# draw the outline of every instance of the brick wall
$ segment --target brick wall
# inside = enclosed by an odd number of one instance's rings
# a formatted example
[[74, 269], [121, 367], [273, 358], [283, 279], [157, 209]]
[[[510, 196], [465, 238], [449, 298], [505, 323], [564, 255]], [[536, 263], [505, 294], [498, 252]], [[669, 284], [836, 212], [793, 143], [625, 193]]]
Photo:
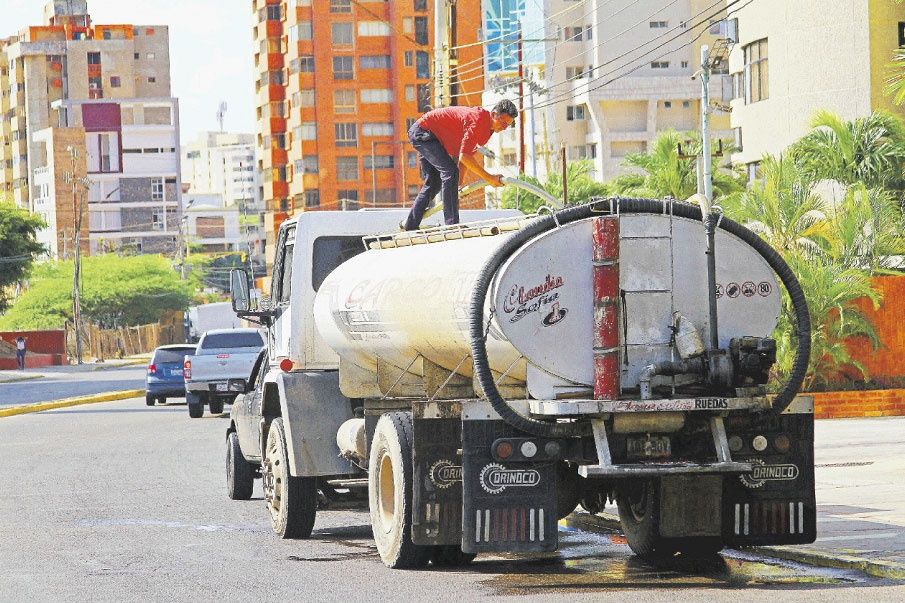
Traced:
[[905, 416], [905, 389], [889, 389], [885, 390], [827, 392], [809, 393], [814, 397], [815, 415], [816, 419], [894, 416]]
[[878, 310], [874, 310], [869, 300], [859, 300], [858, 305], [872, 322], [883, 346], [875, 352], [867, 340], [860, 338], [852, 340], [849, 347], [853, 357], [864, 365], [870, 378], [881, 380], [886, 379], [905, 378], [905, 320], [905, 276], [882, 276], [872, 278], [873, 287], [883, 294], [882, 304]]

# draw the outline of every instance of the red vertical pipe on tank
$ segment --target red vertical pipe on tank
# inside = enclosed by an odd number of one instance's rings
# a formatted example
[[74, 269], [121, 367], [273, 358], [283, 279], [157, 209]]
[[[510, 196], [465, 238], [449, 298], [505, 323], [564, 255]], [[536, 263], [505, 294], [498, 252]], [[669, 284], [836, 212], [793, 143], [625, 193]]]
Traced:
[[620, 377], [619, 354], [620, 339], [618, 315], [619, 281], [619, 220], [617, 216], [593, 218], [593, 256], [594, 334], [594, 399], [612, 400], [618, 398], [620, 393]]

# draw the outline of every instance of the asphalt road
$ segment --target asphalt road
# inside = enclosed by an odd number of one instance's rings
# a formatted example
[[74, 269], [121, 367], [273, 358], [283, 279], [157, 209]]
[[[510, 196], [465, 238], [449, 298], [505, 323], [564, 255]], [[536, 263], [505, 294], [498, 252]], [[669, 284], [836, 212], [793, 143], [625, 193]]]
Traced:
[[23, 372], [24, 375], [39, 373], [44, 376], [35, 379], [0, 384], [0, 406], [16, 405], [55, 400], [70, 397], [122, 390], [145, 388], [146, 367], [142, 365], [111, 368], [103, 368], [96, 365], [83, 365], [84, 366], [49, 367]]
[[272, 534], [257, 484], [254, 501], [236, 502], [226, 499], [223, 463], [226, 416], [189, 420], [184, 404], [147, 408], [141, 398], [0, 419], [0, 588], [0, 601], [200, 601], [334, 601], [405, 600], [468, 601], [484, 597], [553, 600], [642, 598], [646, 601], [711, 600], [902, 601], [905, 587], [853, 573], [811, 567], [734, 553], [693, 565], [652, 566], [633, 557], [618, 534], [593, 533], [561, 526], [562, 552], [544, 557], [480, 557], [469, 567], [453, 570], [391, 571], [382, 565], [372, 544], [367, 513], [363, 509], [320, 511], [312, 540], [280, 541]]

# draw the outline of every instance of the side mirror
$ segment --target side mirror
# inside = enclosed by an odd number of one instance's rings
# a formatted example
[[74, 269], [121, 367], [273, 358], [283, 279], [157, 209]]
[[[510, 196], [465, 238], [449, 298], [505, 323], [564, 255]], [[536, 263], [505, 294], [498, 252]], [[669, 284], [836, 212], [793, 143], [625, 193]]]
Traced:
[[248, 276], [245, 270], [241, 269], [234, 269], [230, 271], [230, 287], [232, 308], [234, 312], [239, 313], [249, 312], [251, 310], [250, 305], [250, 298], [248, 282]]
[[228, 379], [228, 383], [227, 387], [228, 391], [238, 393], [247, 393], [248, 389], [247, 383], [245, 379], [239, 378]]

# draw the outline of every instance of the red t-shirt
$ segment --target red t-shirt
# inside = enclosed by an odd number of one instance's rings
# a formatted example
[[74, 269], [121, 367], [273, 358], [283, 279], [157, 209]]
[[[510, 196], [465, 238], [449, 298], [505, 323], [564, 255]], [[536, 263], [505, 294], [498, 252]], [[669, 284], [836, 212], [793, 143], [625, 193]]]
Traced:
[[485, 145], [493, 133], [491, 113], [480, 107], [451, 106], [432, 110], [424, 114], [417, 122], [420, 127], [434, 134], [452, 158], [457, 160], [460, 155], [474, 153], [478, 145]]

